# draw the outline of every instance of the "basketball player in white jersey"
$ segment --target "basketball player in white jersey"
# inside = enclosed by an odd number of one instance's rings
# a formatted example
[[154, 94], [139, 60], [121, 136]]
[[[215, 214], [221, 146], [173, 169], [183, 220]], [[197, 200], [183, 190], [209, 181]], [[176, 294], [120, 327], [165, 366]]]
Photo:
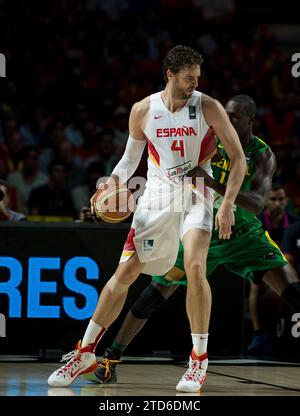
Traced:
[[[193, 346], [188, 369], [176, 387], [180, 391], [199, 391], [206, 378], [208, 330], [211, 306], [211, 296], [210, 287], [206, 279], [206, 259], [211, 235], [213, 212], [213, 203], [212, 192], [209, 188], [194, 188], [182, 180], [187, 172], [200, 163], [201, 145], [205, 136], [216, 134], [220, 139], [232, 163], [231, 169], [223, 202], [219, 209], [215, 222], [221, 239], [229, 239], [234, 221], [233, 204], [243, 181], [246, 167], [245, 157], [236, 132], [221, 104], [217, 100], [194, 90], [197, 88], [202, 58], [195, 50], [185, 46], [176, 46], [169, 51], [163, 63], [163, 69], [166, 82], [165, 89], [133, 105], [129, 120], [129, 137], [124, 154], [107, 181], [108, 185], [119, 181], [124, 184], [133, 175], [140, 161], [144, 148], [148, 144], [148, 172], [146, 188], [143, 196], [139, 200], [137, 209], [134, 215], [131, 229], [124, 247], [119, 266], [102, 291], [97, 306], [84, 335], [82, 342], [78, 343], [75, 350], [62, 357], [67, 363], [49, 376], [48, 383], [53, 386], [68, 386], [80, 375], [94, 371], [97, 367], [95, 352], [96, 346], [108, 327], [113, 323], [120, 313], [125, 302], [129, 286], [136, 280], [140, 273], [152, 274], [164, 274], [172, 267], [176, 259], [178, 248], [178, 236], [183, 243], [185, 268], [188, 280], [186, 307], [191, 329]], [[203, 168], [210, 174], [210, 161], [203, 164]]]

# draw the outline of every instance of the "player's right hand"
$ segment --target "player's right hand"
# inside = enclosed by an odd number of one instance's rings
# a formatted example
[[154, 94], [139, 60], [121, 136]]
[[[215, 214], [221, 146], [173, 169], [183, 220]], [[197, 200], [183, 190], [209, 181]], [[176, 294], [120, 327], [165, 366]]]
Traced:
[[102, 183], [98, 186], [98, 188], [95, 193], [94, 193], [90, 199], [90, 208], [92, 216], [95, 216], [94, 207], [94, 200], [98, 195], [101, 191], [105, 189], [105, 185], [106, 184]]
[[235, 223], [235, 219], [234, 215], [233, 208], [230, 204], [226, 204], [222, 203], [216, 215], [215, 220], [215, 229], [220, 231], [219, 232], [219, 238], [222, 239], [230, 239], [232, 232], [232, 227]]

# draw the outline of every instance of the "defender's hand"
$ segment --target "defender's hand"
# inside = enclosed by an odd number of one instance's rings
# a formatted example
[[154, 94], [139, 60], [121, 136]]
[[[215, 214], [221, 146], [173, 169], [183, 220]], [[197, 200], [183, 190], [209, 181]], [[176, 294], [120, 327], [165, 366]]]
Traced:
[[189, 171], [187, 174], [188, 177], [192, 177], [193, 181], [193, 184], [195, 184], [196, 180], [197, 177], [204, 178], [204, 181], [207, 186], [206, 180], [207, 182], [210, 178], [210, 177], [205, 170], [203, 170], [200, 166], [196, 166], [196, 167]]

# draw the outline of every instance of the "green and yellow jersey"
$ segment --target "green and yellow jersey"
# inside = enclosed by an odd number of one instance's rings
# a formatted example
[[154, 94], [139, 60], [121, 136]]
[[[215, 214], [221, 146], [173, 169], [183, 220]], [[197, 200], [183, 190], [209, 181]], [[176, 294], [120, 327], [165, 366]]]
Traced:
[[[262, 153], [269, 149], [269, 146], [259, 138], [257, 136], [253, 136], [252, 140], [247, 144], [244, 150], [247, 166], [245, 177], [241, 189], [245, 191], [250, 190], [252, 179], [256, 172], [256, 164], [258, 159]], [[218, 148], [222, 158], [220, 161], [212, 163], [213, 176], [215, 180], [222, 184], [226, 185], [231, 168], [231, 162], [228, 157], [222, 144], [218, 140]], [[254, 224], [256, 221], [258, 226], [261, 226], [261, 222], [257, 218], [254, 213], [251, 212], [236, 205], [234, 205], [235, 221], [235, 230], [236, 230], [250, 222]], [[214, 197], [214, 215], [219, 208], [223, 200], [223, 196], [215, 192]]]

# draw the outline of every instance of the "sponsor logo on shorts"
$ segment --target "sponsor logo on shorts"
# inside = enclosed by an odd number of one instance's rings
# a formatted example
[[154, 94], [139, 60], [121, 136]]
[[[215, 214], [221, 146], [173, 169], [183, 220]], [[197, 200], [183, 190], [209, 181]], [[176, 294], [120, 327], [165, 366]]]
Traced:
[[154, 245], [154, 240], [152, 239], [145, 239], [147, 240], [143, 240], [143, 247], [144, 251], [151, 251], [153, 249]]

